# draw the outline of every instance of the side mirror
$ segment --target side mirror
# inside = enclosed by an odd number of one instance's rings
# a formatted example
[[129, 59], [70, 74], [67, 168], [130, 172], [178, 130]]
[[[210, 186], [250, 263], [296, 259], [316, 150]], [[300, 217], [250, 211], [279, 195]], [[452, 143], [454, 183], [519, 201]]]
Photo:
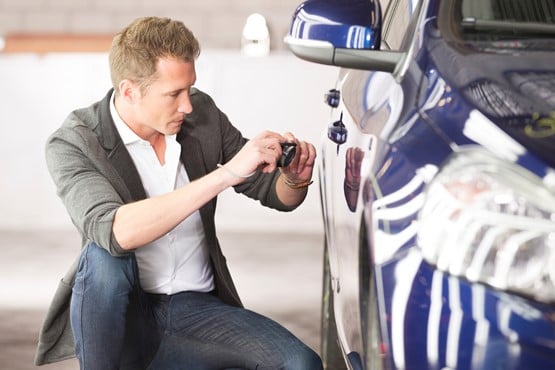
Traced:
[[294, 13], [289, 33], [284, 41], [293, 53], [300, 58], [312, 62], [349, 68], [390, 72], [394, 72], [397, 66], [404, 57], [404, 53], [380, 50], [382, 21], [380, 8], [378, 0], [307, 0], [298, 7]]

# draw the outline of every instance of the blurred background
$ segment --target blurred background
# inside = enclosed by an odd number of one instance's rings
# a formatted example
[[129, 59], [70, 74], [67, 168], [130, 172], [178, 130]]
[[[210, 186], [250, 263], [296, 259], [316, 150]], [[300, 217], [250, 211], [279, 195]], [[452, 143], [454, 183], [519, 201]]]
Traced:
[[[18, 229], [37, 228], [64, 228], [69, 225], [65, 212], [57, 198], [44, 164], [44, 143], [48, 135], [59, 126], [71, 110], [88, 105], [104, 96], [110, 85], [107, 54], [112, 35], [137, 17], [149, 15], [167, 16], [184, 21], [200, 40], [202, 50], [197, 66], [197, 87], [211, 94], [220, 107], [246, 136], [252, 136], [263, 130], [289, 131], [317, 145], [328, 119], [328, 111], [323, 101], [323, 94], [335, 86], [336, 68], [312, 64], [295, 58], [284, 46], [283, 39], [288, 30], [289, 22], [298, 0], [162, 0], [154, 1], [121, 0], [117, 2], [98, 0], [0, 0], [0, 131], [4, 144], [0, 145], [1, 195], [0, 228]], [[286, 216], [263, 211], [258, 207], [241, 201], [242, 218], [235, 217], [236, 205], [225, 207], [222, 200], [220, 223], [222, 228], [240, 229], [264, 228], [282, 222], [286, 228], [312, 232], [320, 230], [320, 214], [316, 191], [312, 191], [302, 210]], [[246, 37], [259, 37], [256, 50]]]
[[[79, 240], [57, 196], [44, 163], [44, 144], [49, 134], [57, 128], [72, 110], [86, 106], [102, 98], [110, 87], [107, 53], [112, 35], [137, 17], [155, 15], [182, 20], [195, 34], [201, 43], [202, 51], [197, 63], [197, 87], [210, 94], [235, 125], [249, 138], [266, 129], [280, 132], [291, 131], [298, 137], [313, 142], [317, 147], [330, 118], [322, 95], [335, 86], [337, 69], [299, 60], [288, 51], [282, 41], [288, 30], [290, 20], [299, 0], [118, 0], [0, 0], [0, 191], [0, 299], [0, 369], [29, 369], [41, 320], [58, 281], [79, 250]], [[216, 220], [232, 272], [236, 277], [241, 295], [248, 305], [281, 321], [317, 349], [318, 343], [322, 232], [317, 172], [305, 204], [292, 213], [280, 213], [262, 208], [256, 203], [229, 190], [220, 195]], [[66, 363], [51, 368], [76, 368], [76, 363]]]

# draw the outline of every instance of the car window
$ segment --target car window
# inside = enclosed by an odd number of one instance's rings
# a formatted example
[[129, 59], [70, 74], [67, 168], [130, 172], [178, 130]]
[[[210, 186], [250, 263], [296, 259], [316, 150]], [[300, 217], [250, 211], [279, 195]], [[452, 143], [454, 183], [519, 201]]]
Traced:
[[400, 0], [394, 1], [392, 0], [385, 16], [384, 23], [385, 27], [384, 40], [387, 48], [394, 50], [401, 50], [403, 41], [406, 33], [409, 27], [410, 21], [415, 9], [420, 1], [418, 0]]
[[492, 40], [512, 38], [543, 37], [553, 37], [555, 33], [555, 2], [551, 0], [477, 0], [460, 0], [461, 26], [463, 37], [467, 39], [482, 40]]

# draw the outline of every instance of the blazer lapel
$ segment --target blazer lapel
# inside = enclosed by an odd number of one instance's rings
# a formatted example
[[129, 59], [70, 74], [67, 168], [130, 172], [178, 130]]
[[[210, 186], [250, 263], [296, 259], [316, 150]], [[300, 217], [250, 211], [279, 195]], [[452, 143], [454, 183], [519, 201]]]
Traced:
[[116, 128], [110, 113], [110, 99], [112, 95], [113, 89], [111, 89], [106, 96], [100, 103], [98, 111], [99, 119], [98, 131], [97, 133], [103, 146], [108, 152], [108, 157], [113, 167], [124, 182], [126, 189], [129, 193], [130, 199], [123, 199], [126, 201], [134, 201], [141, 200], [146, 198], [144, 188], [137, 170]]
[[133, 201], [141, 200], [146, 198], [146, 194], [137, 170], [125, 146], [120, 140], [114, 149], [110, 152], [108, 156], [113, 166], [123, 180], [130, 194]]
[[[186, 130], [182, 129], [178, 135], [177, 140], [181, 146], [181, 160], [185, 167], [190, 181], [193, 181], [207, 174], [208, 172], [204, 159], [201, 144], [197, 138], [186, 133]], [[213, 217], [215, 210], [215, 199], [213, 199], [200, 208], [199, 210], [205, 229], [213, 232], [214, 228], [213, 223]]]
[[190, 180], [192, 181], [206, 175], [207, 171], [204, 161], [200, 142], [192, 136], [182, 132], [176, 137], [181, 147], [181, 160], [184, 165]]

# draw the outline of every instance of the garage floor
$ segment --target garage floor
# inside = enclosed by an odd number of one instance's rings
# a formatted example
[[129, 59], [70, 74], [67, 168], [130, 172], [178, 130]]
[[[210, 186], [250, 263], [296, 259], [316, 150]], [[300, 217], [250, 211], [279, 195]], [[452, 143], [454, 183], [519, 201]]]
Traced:
[[[220, 234], [220, 240], [239, 291], [245, 304], [249, 308], [273, 318], [289, 329], [315, 350], [319, 352], [319, 333], [322, 249], [322, 235], [298, 234], [290, 235], [274, 233], [264, 234], [228, 233]], [[72, 231], [41, 232], [31, 231], [0, 231], [0, 245], [3, 250], [0, 259], [0, 370], [16, 370], [39, 369], [32, 365], [37, 336], [44, 313], [57, 284], [69, 263], [74, 259], [80, 244], [79, 237]], [[73, 370], [79, 368], [75, 359], [42, 367], [44, 369]]]

